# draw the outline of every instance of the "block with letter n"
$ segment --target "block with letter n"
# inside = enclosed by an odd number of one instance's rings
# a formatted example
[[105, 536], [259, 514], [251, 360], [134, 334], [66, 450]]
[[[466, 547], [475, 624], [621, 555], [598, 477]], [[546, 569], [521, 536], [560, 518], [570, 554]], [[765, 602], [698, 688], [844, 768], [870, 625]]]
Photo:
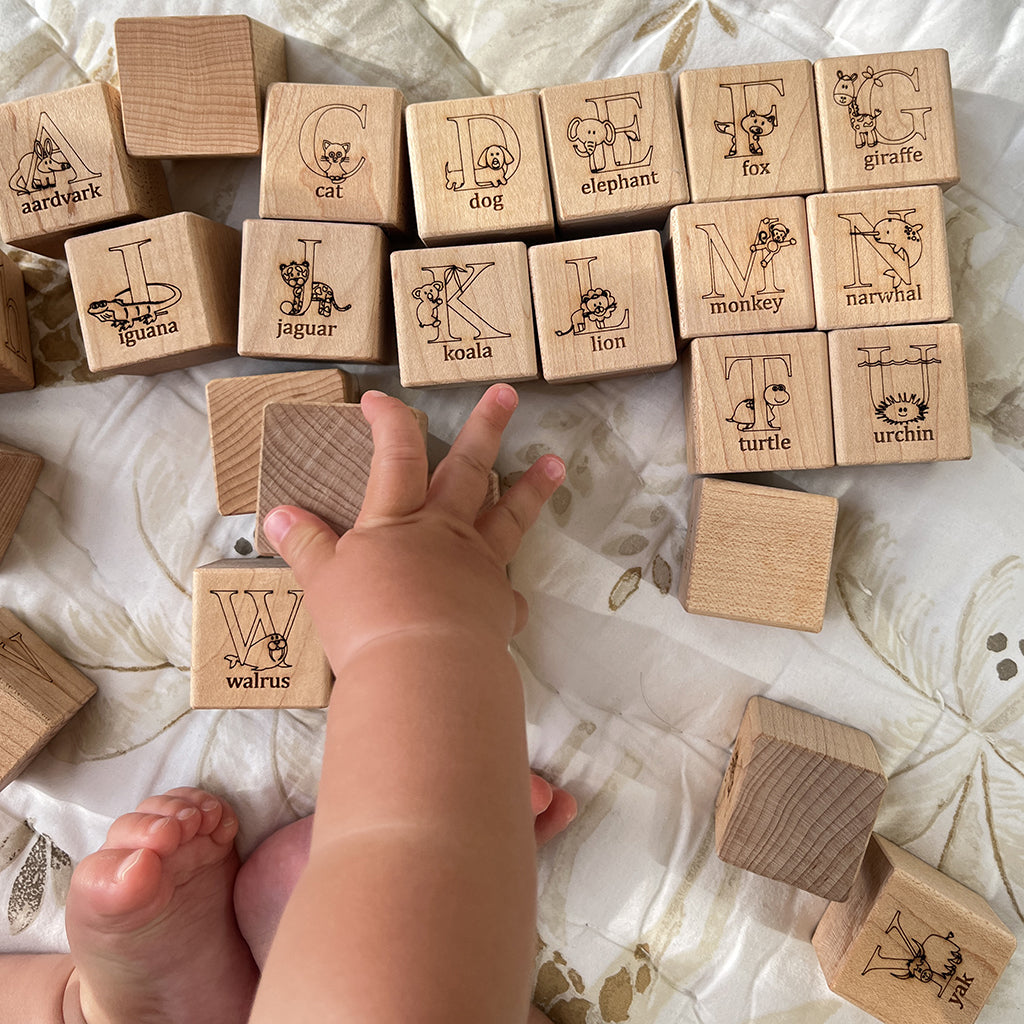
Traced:
[[705, 336], [804, 330], [816, 326], [804, 198], [796, 196], [677, 206], [669, 217], [669, 233], [680, 338]]

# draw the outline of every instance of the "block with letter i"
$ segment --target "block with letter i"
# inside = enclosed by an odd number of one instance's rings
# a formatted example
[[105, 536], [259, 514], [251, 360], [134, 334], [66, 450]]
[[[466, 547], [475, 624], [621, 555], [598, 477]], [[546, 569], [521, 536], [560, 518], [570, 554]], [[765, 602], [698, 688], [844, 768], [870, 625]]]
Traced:
[[237, 230], [191, 213], [180, 213], [139, 224], [128, 225], [70, 240], [67, 246], [69, 267], [90, 370], [150, 375], [227, 357], [236, 351], [241, 237]]
[[689, 200], [686, 172], [670, 77], [667, 72], [654, 72], [604, 80], [544, 88], [540, 94], [557, 224], [567, 236], [652, 227], [661, 228], [670, 209]]
[[321, 708], [329, 703], [332, 674], [304, 601], [304, 593], [298, 586], [291, 568], [280, 558], [224, 559], [195, 568], [193, 576], [193, 658], [191, 680], [191, 707], [197, 708]]
[[17, 776], [52, 738], [84, 705], [96, 692], [96, 686], [8, 610], [0, 608], [0, 790]]
[[694, 204], [673, 208], [668, 224], [680, 338], [705, 336], [804, 330], [816, 327], [805, 205], [803, 197], [778, 197], [727, 202]]
[[99, 82], [6, 103], [0, 106], [0, 166], [7, 168], [7, 186], [0, 188], [0, 232], [7, 243], [56, 259], [64, 257], [64, 241], [73, 236], [113, 222], [159, 217], [172, 212], [161, 163], [128, 156], [122, 131], [120, 93], [110, 85]]
[[407, 161], [404, 146], [404, 99], [400, 91], [392, 88], [277, 82], [267, 92], [260, 188], [260, 216], [266, 218], [336, 221], [377, 225], [391, 233], [404, 234], [411, 228], [412, 208]]
[[341, 369], [326, 369], [214, 379], [207, 383], [207, 407], [218, 511], [224, 516], [256, 512], [257, 503], [263, 409], [270, 402], [298, 402], [351, 403], [357, 400], [357, 387], [353, 378]]
[[428, 245], [507, 240], [547, 240], [554, 236], [554, 220], [538, 94], [521, 93], [412, 104], [406, 108], [407, 140], [417, 227], [420, 238]]
[[694, 480], [680, 580], [679, 598], [687, 612], [820, 633], [823, 625], [839, 502], [834, 497], [703, 476]]
[[718, 474], [830, 467], [835, 465], [826, 334], [817, 332], [790, 332], [778, 334], [729, 336], [694, 339], [683, 353], [683, 380], [688, 464], [692, 474]]
[[829, 192], [935, 184], [945, 188], [959, 181], [959, 172], [948, 52], [943, 49], [934, 49], [818, 59], [814, 66], [821, 131], [825, 186]]
[[693, 201], [699, 203], [771, 196], [802, 195], [823, 190], [821, 155], [812, 66], [806, 59], [680, 71], [679, 88], [685, 146]]
[[242, 261], [238, 343], [238, 354], [260, 357], [370, 363], [386, 362], [391, 348], [390, 316], [384, 315], [389, 295], [387, 245], [383, 230], [372, 225], [282, 220], [246, 220], [243, 224]]
[[852, 888], [871, 836], [886, 786], [886, 778], [871, 738], [865, 732], [756, 695], [747, 704], [715, 809], [716, 849], [721, 860], [834, 901], [845, 899]]
[[393, 295], [401, 381], [404, 387], [459, 385], [478, 382], [531, 380], [538, 376], [535, 334], [526, 245], [520, 241], [396, 251], [391, 256]]
[[927, 462], [970, 458], [972, 448], [966, 374], [961, 327], [954, 323], [946, 323], [853, 329], [829, 332], [828, 338], [837, 465]]
[[34, 488], [43, 465], [43, 459], [35, 453], [22, 450], [0, 442], [0, 563], [2, 561]]
[[811, 939], [830, 989], [886, 1024], [971, 1024], [977, 1019], [1017, 946], [1015, 938], [982, 897], [879, 835], [871, 837], [859, 874], [846, 902], [830, 902]]
[[829, 330], [845, 328], [942, 321], [952, 317], [952, 297], [941, 190], [935, 185], [817, 195], [808, 197], [807, 208], [818, 329]]
[[140, 157], [165, 158], [255, 156], [261, 152], [264, 93], [271, 82], [287, 79], [284, 35], [244, 15], [118, 18], [113, 25], [123, 103], [124, 132], [129, 152]]
[[[263, 411], [263, 426], [258, 490], [256, 548], [261, 555], [277, 554], [262, 530], [262, 522], [268, 512], [278, 504], [296, 505], [318, 515], [340, 535], [352, 527], [359, 513], [365, 494], [373, 451], [372, 433], [359, 404], [322, 404], [281, 402], [267, 404]], [[413, 409], [425, 441], [427, 428], [427, 416]]]
[[23, 278], [20, 269], [14, 261], [4, 253], [0, 251], [0, 393], [31, 389], [35, 383]]
[[656, 231], [642, 231], [533, 246], [528, 255], [543, 376], [548, 382], [569, 382], [650, 372], [671, 368], [677, 357], [660, 237]]

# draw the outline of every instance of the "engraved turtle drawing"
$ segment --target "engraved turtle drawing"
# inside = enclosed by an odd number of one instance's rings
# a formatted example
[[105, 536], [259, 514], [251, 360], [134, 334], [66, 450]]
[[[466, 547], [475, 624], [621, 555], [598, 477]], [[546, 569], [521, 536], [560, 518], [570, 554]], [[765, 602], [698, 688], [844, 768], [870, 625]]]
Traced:
[[[785, 385], [779, 384], [766, 386], [763, 397], [767, 408], [767, 427], [775, 427], [775, 422], [774, 408], [788, 403], [791, 397]], [[738, 430], [745, 431], [752, 429], [756, 420], [755, 400], [751, 397], [738, 403], [731, 417], [727, 417], [726, 421], [737, 424]]]

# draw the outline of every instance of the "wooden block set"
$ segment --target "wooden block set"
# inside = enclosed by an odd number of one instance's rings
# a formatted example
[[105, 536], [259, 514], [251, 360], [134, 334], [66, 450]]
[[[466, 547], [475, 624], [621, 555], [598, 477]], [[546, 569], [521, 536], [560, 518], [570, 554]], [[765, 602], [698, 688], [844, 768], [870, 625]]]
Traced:
[[974, 1022], [1015, 950], [1016, 939], [981, 896], [873, 832], [887, 782], [872, 740], [862, 731], [756, 695], [747, 704], [715, 806], [716, 850], [723, 861], [830, 900], [811, 940], [830, 989], [887, 1024]]

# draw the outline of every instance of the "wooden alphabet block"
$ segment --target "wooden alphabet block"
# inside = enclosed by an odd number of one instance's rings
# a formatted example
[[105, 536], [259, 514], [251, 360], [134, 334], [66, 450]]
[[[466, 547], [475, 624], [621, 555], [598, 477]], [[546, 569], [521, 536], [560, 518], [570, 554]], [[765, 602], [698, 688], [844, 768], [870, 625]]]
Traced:
[[401, 381], [404, 387], [457, 385], [475, 382], [531, 380], [538, 376], [534, 322], [526, 246], [521, 242], [501, 242], [451, 247], [395, 251], [391, 258], [393, 295]]
[[970, 458], [972, 449], [965, 362], [961, 327], [954, 323], [856, 329], [830, 332], [828, 339], [837, 465], [927, 462]]
[[675, 207], [669, 217], [669, 231], [680, 338], [703, 336], [805, 330], [816, 326], [804, 198], [798, 197], [772, 198]]
[[43, 465], [43, 459], [37, 455], [0, 442], [0, 561], [1, 563], [33, 490]]
[[576, 381], [665, 370], [676, 362], [676, 347], [659, 233], [652, 230], [554, 243], [529, 248], [528, 255], [543, 376], [549, 382]]
[[689, 197], [680, 131], [669, 73], [655, 72], [541, 89], [540, 100], [547, 145], [556, 220], [562, 232], [575, 235], [653, 227], [661, 228], [671, 208], [688, 201]]
[[263, 410], [268, 402], [354, 402], [357, 398], [357, 388], [354, 378], [339, 369], [316, 370], [216, 379], [209, 381], [206, 389], [210, 437], [218, 510], [222, 516], [256, 512]]
[[121, 126], [121, 95], [107, 83], [94, 83], [0, 105], [0, 165], [11, 171], [7, 188], [0, 188], [0, 233], [6, 243], [56, 259], [63, 259], [65, 239], [112, 222], [159, 217], [172, 212], [161, 163], [128, 156]]
[[859, 730], [755, 695], [747, 704], [715, 809], [716, 847], [719, 857], [726, 862], [832, 900], [843, 900], [850, 891], [870, 839], [887, 782], [871, 737]]
[[829, 192], [935, 184], [946, 187], [959, 181], [959, 175], [948, 52], [944, 48], [820, 59], [814, 65], [822, 142], [825, 185]]
[[952, 317], [952, 299], [941, 189], [937, 185], [808, 196], [807, 206], [818, 329], [830, 329], [941, 321]]
[[242, 262], [238, 344], [238, 354], [259, 357], [368, 363], [386, 362], [390, 354], [391, 318], [386, 312], [389, 296], [387, 245], [383, 230], [371, 225], [282, 220], [246, 220], [243, 224]]
[[72, 239], [66, 244], [69, 267], [90, 370], [137, 374], [151, 374], [204, 363], [236, 353], [241, 237], [238, 230], [187, 212]]
[[768, 335], [743, 335], [694, 339], [683, 353], [683, 388], [688, 462], [691, 474], [718, 474], [829, 467], [835, 464], [834, 455], [827, 341], [824, 333], [794, 332]]
[[406, 109], [407, 138], [418, 234], [428, 246], [478, 241], [551, 239], [555, 231], [538, 94], [523, 92], [509, 95], [487, 96], [409, 105]]
[[191, 681], [191, 707], [196, 708], [321, 708], [329, 704], [332, 672], [304, 603], [304, 591], [299, 588], [290, 567], [280, 558], [223, 559], [195, 568], [193, 576], [193, 651]]
[[[296, 505], [319, 516], [340, 535], [354, 525], [364, 498], [373, 450], [371, 430], [358, 404], [326, 404], [270, 403], [264, 410], [257, 510], [256, 549], [261, 554], [277, 553], [263, 532], [262, 523], [267, 512], [279, 504]], [[426, 441], [427, 417], [418, 410], [414, 411]]]
[[411, 229], [412, 210], [410, 185], [404, 143], [404, 98], [397, 88], [279, 83], [272, 84], [267, 93], [260, 191], [260, 217], [373, 224], [390, 232], [404, 234]]
[[678, 596], [688, 612], [819, 633], [823, 625], [839, 502], [833, 497], [702, 476], [694, 481]]
[[774, 196], [802, 195], [823, 190], [820, 142], [812, 67], [808, 60], [787, 61], [681, 71], [679, 78], [680, 103], [693, 202], [708, 202]]
[[263, 99], [268, 84], [287, 78], [283, 35], [243, 14], [204, 16], [118, 18], [114, 26], [123, 108], [124, 131], [129, 154], [152, 158], [256, 156], [261, 152]]
[[63, 658], [7, 609], [0, 608], [0, 790], [12, 781], [96, 692], [96, 686]]
[[833, 991], [887, 1024], [973, 1024], [1016, 948], [1016, 939], [981, 896], [876, 834], [870, 840], [860, 872], [846, 902], [829, 904], [811, 939], [828, 984]]
[[0, 393], [31, 389], [35, 382], [23, 278], [18, 265], [4, 253], [0, 252]]

